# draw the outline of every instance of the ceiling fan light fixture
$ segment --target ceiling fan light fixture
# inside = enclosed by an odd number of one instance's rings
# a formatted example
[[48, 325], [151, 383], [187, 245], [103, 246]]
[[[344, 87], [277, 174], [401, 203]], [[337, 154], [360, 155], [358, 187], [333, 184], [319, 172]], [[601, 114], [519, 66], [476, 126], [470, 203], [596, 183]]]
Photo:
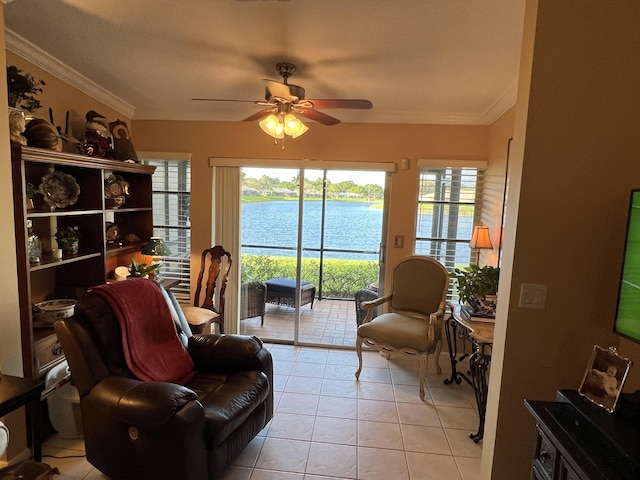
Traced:
[[259, 126], [264, 132], [273, 137], [279, 139], [284, 137], [284, 126], [280, 122], [279, 118], [275, 115], [271, 114], [259, 122]]
[[290, 113], [285, 116], [284, 121], [284, 133], [292, 137], [292, 138], [296, 138], [304, 134], [309, 129], [293, 114]]
[[309, 128], [301, 122], [300, 124], [301, 126], [297, 133], [291, 135], [293, 139], [299, 137], [305, 133], [309, 130]]

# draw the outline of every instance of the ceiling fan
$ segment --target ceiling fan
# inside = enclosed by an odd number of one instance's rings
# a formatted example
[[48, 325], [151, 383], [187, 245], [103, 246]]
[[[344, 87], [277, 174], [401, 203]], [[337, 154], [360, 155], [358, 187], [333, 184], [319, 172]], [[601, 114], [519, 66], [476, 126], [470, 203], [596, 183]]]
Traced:
[[259, 101], [223, 99], [201, 98], [193, 98], [194, 101], [212, 101], [245, 102], [252, 103], [266, 107], [242, 120], [251, 121], [259, 120], [272, 114], [278, 115], [283, 114], [295, 113], [325, 125], [337, 125], [341, 120], [319, 111], [318, 109], [370, 109], [374, 106], [371, 101], [363, 99], [306, 99], [304, 87], [287, 83], [288, 79], [296, 70], [296, 65], [286, 62], [276, 63], [277, 72], [283, 77], [283, 82], [266, 79], [267, 84], [265, 88], [265, 101]]

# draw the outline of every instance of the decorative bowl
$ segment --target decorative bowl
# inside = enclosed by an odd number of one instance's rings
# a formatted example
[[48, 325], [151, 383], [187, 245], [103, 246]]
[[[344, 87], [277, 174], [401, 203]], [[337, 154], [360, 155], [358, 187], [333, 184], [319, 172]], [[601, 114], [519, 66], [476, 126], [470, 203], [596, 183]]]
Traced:
[[76, 202], [80, 193], [80, 188], [73, 176], [57, 170], [53, 172], [46, 174], [42, 179], [38, 190], [43, 196], [46, 203], [53, 207], [62, 208], [72, 205]]
[[76, 300], [70, 299], [57, 299], [55, 300], [47, 301], [36, 303], [33, 307], [34, 320], [39, 320], [49, 324], [53, 324], [58, 319], [71, 317], [74, 313]]

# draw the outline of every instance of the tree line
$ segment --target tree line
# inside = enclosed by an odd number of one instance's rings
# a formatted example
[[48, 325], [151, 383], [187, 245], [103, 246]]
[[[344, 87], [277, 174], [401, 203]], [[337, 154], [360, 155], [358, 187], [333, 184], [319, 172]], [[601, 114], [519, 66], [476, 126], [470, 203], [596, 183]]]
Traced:
[[[359, 185], [350, 180], [346, 181], [333, 183], [328, 179], [325, 181], [321, 178], [314, 180], [305, 178], [304, 182], [305, 188], [305, 196], [321, 196], [324, 188], [326, 188], [327, 197], [332, 199], [349, 198], [364, 198], [368, 200], [382, 200], [384, 191], [380, 185], [375, 184]], [[282, 189], [294, 192], [298, 192], [299, 182], [299, 176], [296, 176], [290, 181], [283, 180], [265, 175], [260, 178], [248, 177], [243, 171], [242, 176], [242, 185], [248, 188], [255, 190], [259, 195], [268, 196], [273, 195], [278, 189]]]

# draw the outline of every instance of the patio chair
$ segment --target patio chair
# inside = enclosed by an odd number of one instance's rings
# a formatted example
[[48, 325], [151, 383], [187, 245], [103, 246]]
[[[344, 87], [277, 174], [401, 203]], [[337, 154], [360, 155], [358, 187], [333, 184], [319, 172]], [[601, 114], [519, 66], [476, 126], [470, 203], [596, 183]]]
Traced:
[[241, 289], [240, 320], [261, 316], [261, 325], [264, 325], [264, 321], [266, 306], [267, 287], [265, 283], [260, 281], [254, 281], [241, 284]]
[[[411, 256], [402, 260], [394, 269], [391, 293], [369, 302], [363, 302], [361, 306], [368, 313], [357, 330], [356, 348], [359, 365], [355, 375], [358, 380], [362, 369], [362, 345], [365, 344], [378, 350], [388, 359], [392, 354], [400, 354], [417, 358], [419, 366], [419, 391], [421, 400], [424, 400], [425, 393], [426, 373], [429, 355], [434, 354], [437, 373], [442, 373], [438, 361], [442, 343], [442, 334], [446, 297], [449, 286], [449, 275], [444, 266], [434, 259], [424, 256]], [[380, 314], [373, 318], [374, 309], [384, 304], [388, 304], [389, 312]]]

